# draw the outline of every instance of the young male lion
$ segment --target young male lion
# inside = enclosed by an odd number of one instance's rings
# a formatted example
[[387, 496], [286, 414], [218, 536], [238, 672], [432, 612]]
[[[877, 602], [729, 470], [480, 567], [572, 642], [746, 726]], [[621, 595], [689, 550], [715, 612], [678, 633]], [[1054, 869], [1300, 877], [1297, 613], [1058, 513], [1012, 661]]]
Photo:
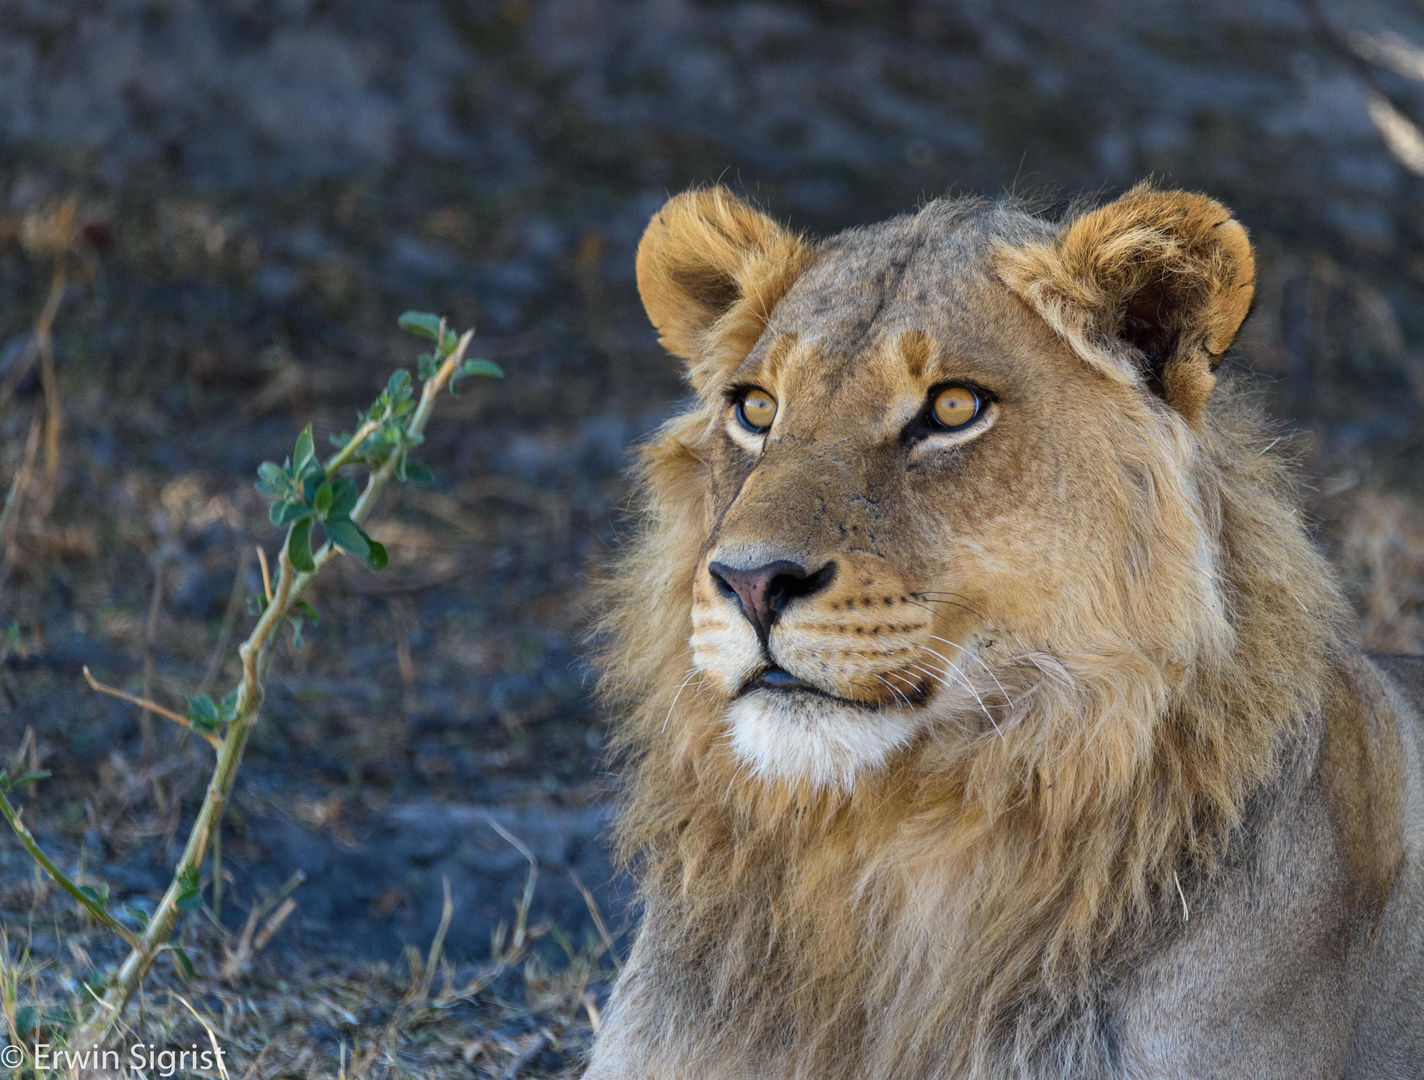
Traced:
[[1424, 1077], [1424, 776], [1420, 712], [1424, 659], [1367, 660], [1354, 646], [1335, 580], [1308, 538], [1284, 467], [1261, 420], [1215, 372], [1252, 302], [1255, 263], [1245, 230], [1213, 199], [1141, 186], [1117, 201], [1056, 224], [1005, 205], [951, 200], [816, 244], [790, 233], [720, 188], [677, 196], [651, 221], [637, 254], [639, 292], [666, 348], [685, 359], [697, 399], [641, 450], [643, 530], [613, 578], [605, 677], [635, 766], [619, 835], [642, 880], [642, 925], [594, 1048], [588, 1080], [901, 1080], [1021, 1077]]

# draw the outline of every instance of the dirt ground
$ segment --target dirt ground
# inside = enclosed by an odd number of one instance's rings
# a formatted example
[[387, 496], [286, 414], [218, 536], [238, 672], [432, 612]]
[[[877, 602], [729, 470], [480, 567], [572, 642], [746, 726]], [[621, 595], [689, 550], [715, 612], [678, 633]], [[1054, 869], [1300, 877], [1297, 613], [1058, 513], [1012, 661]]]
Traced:
[[[347, 561], [311, 597], [323, 617], [301, 650], [284, 648], [224, 826], [225, 929], [195, 917], [183, 933], [198, 974], [186, 987], [165, 969], [127, 1020], [135, 1038], [189, 1043], [207, 1033], [172, 995], [182, 994], [231, 1050], [235, 1077], [570, 1075], [594, 1025], [632, 914], [603, 839], [615, 793], [582, 641], [589, 620], [588, 563], [618, 541], [627, 447], [675, 408], [686, 389], [640, 313], [632, 257], [642, 226], [671, 191], [721, 178], [795, 226], [822, 234], [898, 212], [946, 192], [1017, 193], [1055, 204], [1082, 193], [1116, 193], [1145, 175], [1210, 192], [1236, 209], [1260, 248], [1261, 295], [1231, 364], [1251, 373], [1298, 450], [1320, 539], [1345, 574], [1371, 649], [1424, 651], [1424, 183], [1392, 158], [1370, 119], [1365, 91], [1313, 36], [1295, 0], [850, 0], [758, 2], [719, 0], [230, 0], [6, 0], [0, 17], [0, 485], [26, 479], [0, 534], [0, 759], [54, 774], [25, 796], [26, 818], [60, 863], [127, 903], [151, 906], [166, 882], [208, 777], [209, 747], [84, 687], [80, 669], [176, 707], [199, 687], [226, 691], [237, 675], [222, 625], [261, 584], [252, 549], [279, 543], [251, 479], [309, 421], [325, 444], [418, 349], [394, 324], [406, 308], [445, 313], [507, 372], [441, 404], [422, 452], [436, 483], [386, 496], [374, 534], [393, 555], [379, 575]], [[19, 845], [0, 837], [0, 999], [50, 1031], [119, 952], [38, 877]], [[54, 386], [28, 358], [54, 265], [25, 230], [69, 199], [82, 226], [54, 323]], [[1424, 43], [1424, 12], [1404, 0], [1327, 7], [1339, 26]], [[234, 962], [245, 918], [300, 871], [293, 909], [254, 954]], [[529, 848], [537, 863], [526, 944], [511, 946], [529, 863], [491, 821]], [[445, 880], [454, 914], [432, 982], [422, 991], [425, 955], [441, 921]], [[31, 436], [53, 400], [63, 410], [56, 452]], [[1406, 100], [1424, 99], [1402, 76], [1390, 86]]]

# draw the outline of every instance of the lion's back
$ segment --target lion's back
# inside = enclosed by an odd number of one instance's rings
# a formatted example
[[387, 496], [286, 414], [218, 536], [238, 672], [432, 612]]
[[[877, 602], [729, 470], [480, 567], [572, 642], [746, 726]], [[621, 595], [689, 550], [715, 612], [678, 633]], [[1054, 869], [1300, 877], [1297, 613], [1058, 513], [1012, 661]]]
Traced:
[[1364, 981], [1347, 1079], [1358, 1080], [1424, 1075], [1424, 656], [1371, 656], [1373, 663], [1384, 675], [1398, 724], [1404, 793], [1402, 803], [1404, 856]]

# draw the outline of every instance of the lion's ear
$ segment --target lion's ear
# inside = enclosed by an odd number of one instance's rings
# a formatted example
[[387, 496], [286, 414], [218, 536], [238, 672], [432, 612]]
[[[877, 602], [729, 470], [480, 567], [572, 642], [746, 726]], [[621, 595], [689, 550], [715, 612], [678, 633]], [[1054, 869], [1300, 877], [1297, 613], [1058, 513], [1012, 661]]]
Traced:
[[1001, 246], [996, 259], [1001, 276], [1085, 359], [1115, 378], [1143, 381], [1190, 420], [1199, 419], [1215, 381], [1214, 372], [1248, 312], [1254, 294], [1256, 266], [1246, 231], [1219, 202], [1198, 194], [1154, 190], [1144, 182], [1114, 202], [1075, 217], [1050, 242]]
[[636, 267], [638, 288], [647, 313], [666, 349], [690, 362], [694, 383], [702, 390], [705, 379], [722, 363], [739, 361], [758, 339], [772, 308], [805, 268], [814, 248], [722, 187], [684, 193], [669, 200], [650, 222], [637, 249]]

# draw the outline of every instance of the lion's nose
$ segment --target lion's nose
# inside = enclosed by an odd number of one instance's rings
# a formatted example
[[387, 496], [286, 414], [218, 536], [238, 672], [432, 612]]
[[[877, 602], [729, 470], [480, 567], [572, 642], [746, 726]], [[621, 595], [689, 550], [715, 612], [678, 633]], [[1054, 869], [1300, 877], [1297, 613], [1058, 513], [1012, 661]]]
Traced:
[[801, 564], [788, 560], [778, 560], [755, 568], [742, 569], [711, 561], [707, 569], [722, 594], [737, 597], [743, 614], [754, 628], [763, 644], [767, 642], [771, 628], [786, 605], [795, 599], [813, 594], [829, 585], [835, 574], [835, 562], [829, 562], [815, 572], [808, 572]]

